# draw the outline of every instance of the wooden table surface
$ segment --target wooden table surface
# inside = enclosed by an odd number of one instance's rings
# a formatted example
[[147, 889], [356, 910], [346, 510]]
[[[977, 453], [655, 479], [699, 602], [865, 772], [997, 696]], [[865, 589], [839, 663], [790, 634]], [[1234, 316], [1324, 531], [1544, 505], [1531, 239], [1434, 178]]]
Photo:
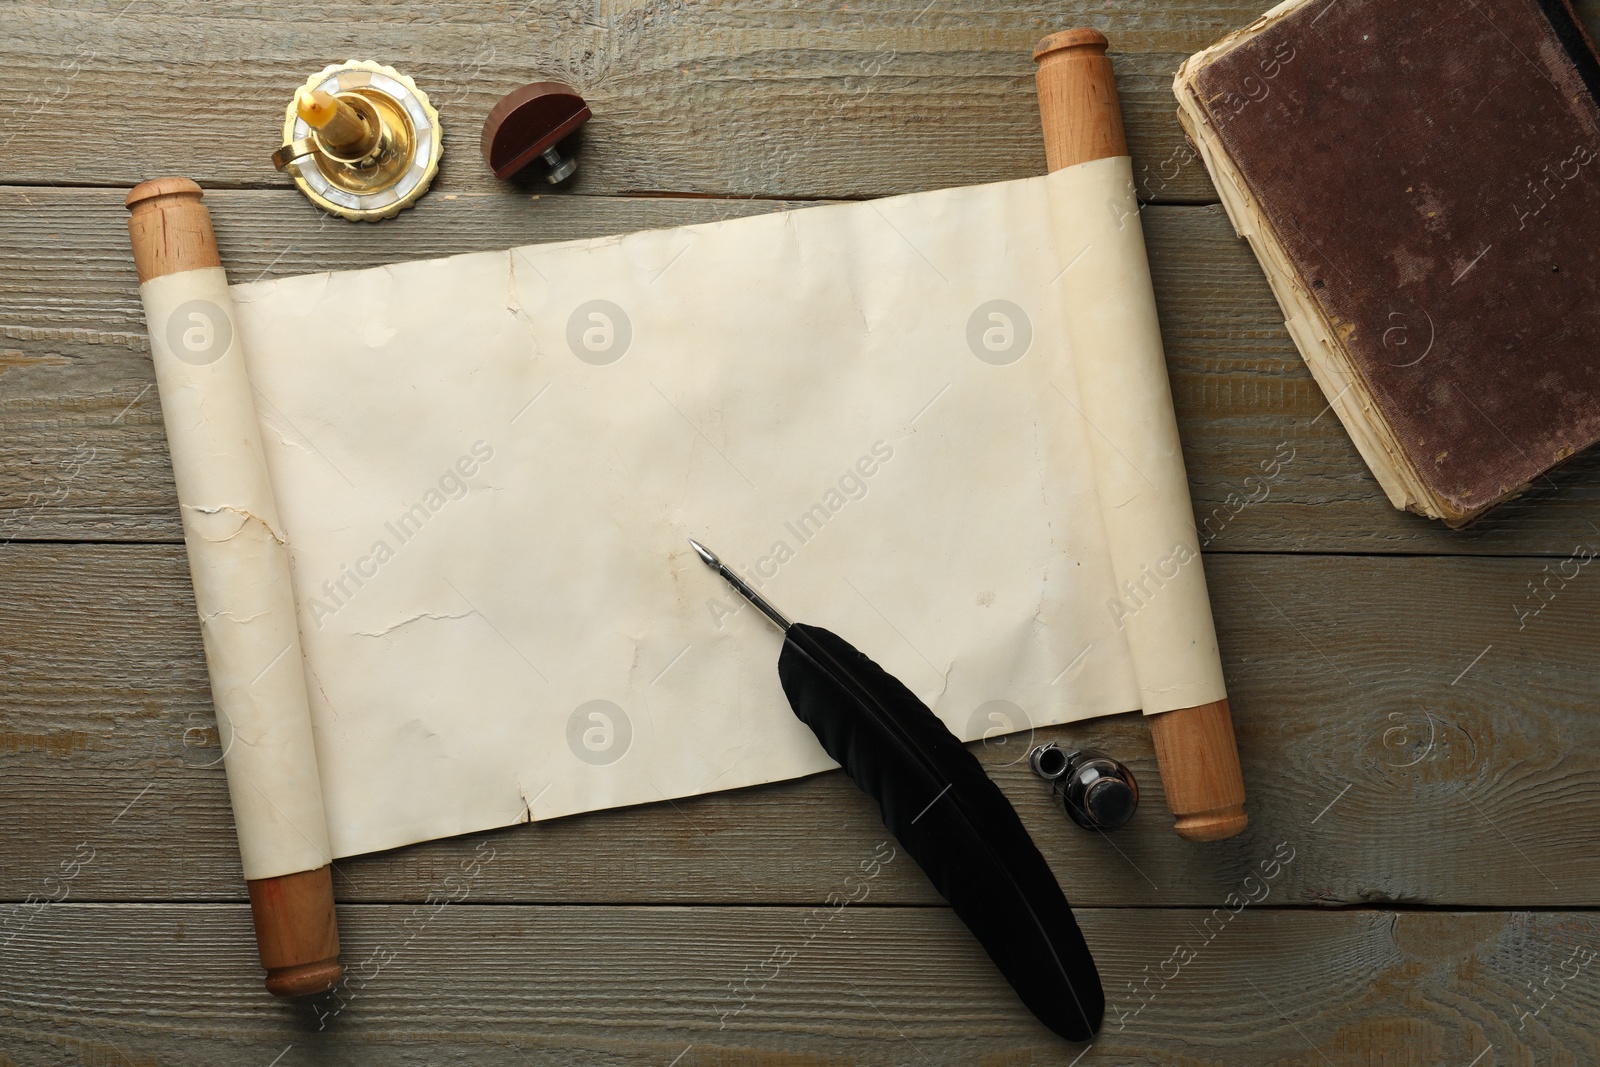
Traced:
[[[1178, 130], [1169, 79], [1182, 58], [1255, 17], [1266, 0], [1024, 0], [468, 2], [4, 0], [0, 14], [0, 720], [0, 1064], [677, 1064], [1579, 1065], [1600, 1063], [1600, 846], [1599, 575], [1583, 570], [1534, 616], [1533, 586], [1600, 542], [1600, 456], [1578, 458], [1544, 487], [1461, 534], [1390, 509], [1292, 347], [1266, 284]], [[865, 900], [836, 913], [828, 904], [886, 836], [870, 804], [841, 774], [428, 844], [340, 862], [336, 879], [348, 980], [338, 1001], [279, 1003], [262, 990], [121, 201], [144, 178], [183, 173], [204, 185], [230, 276], [244, 280], [660, 226], [1043, 173], [1030, 47], [1047, 32], [1088, 23], [1112, 38], [1198, 519], [1217, 532], [1205, 555], [1254, 822], [1225, 844], [1189, 845], [1170, 833], [1146, 725], [1128, 715], [1038, 733], [1124, 755], [1147, 790], [1137, 821], [1113, 837], [1088, 836], [1051, 811], [1014, 738], [979, 751], [1058, 872], [1096, 954], [1112, 1007], [1090, 1049], [1058, 1042], [1029, 1015], [909, 861], [884, 867]], [[441, 177], [420, 207], [378, 227], [323, 218], [268, 165], [288, 95], [310, 71], [352, 56], [396, 64], [432, 94], [448, 131]], [[572, 82], [593, 105], [575, 181], [558, 193], [494, 182], [476, 151], [480, 119], [504, 91], [543, 77]], [[1268, 488], [1247, 479], [1281, 446], [1294, 456]], [[1584, 0], [1587, 25], [1600, 27], [1600, 0]]]

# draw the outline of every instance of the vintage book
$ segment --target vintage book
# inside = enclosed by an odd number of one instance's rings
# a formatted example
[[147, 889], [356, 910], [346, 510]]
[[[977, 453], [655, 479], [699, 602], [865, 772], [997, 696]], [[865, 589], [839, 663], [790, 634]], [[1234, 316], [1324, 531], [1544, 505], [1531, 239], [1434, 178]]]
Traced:
[[1284, 310], [1289, 333], [1393, 504], [1462, 527], [1600, 439], [1600, 61], [1566, 0], [1290, 0], [1184, 63], [1174, 80], [1180, 119], [1204, 160], [1237, 231], [1250, 241]]

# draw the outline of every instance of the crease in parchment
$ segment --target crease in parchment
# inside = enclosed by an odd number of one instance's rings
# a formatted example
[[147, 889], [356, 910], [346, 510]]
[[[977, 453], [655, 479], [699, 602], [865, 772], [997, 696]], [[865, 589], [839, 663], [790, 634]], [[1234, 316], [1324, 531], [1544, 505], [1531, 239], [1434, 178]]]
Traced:
[[458, 614], [429, 612], [425, 611], [412, 614], [388, 625], [383, 629], [377, 632], [361, 630], [354, 631], [357, 635], [373, 638], [384, 638], [401, 629], [422, 621], [460, 620], [468, 618], [477, 613], [470, 611]]
[[[254, 523], [267, 532], [274, 542], [281, 546], [287, 545], [285, 536], [264, 519], [252, 513], [248, 508], [231, 505], [194, 505], [180, 502], [180, 510], [196, 516], [212, 516], [229, 515], [236, 516], [240, 522], [225, 536], [221, 537], [213, 536], [208, 532], [203, 535], [209, 540], [215, 542], [229, 541], [238, 536]], [[205, 523], [196, 523], [201, 526], [212, 525]]]

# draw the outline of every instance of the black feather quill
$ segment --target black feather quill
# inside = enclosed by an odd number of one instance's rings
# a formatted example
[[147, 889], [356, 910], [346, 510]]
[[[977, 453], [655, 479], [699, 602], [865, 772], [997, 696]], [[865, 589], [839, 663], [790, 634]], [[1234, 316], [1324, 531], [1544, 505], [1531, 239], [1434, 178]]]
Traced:
[[1092, 1038], [1104, 1015], [1104, 992], [1091, 954], [1057, 881], [1011, 805], [972, 754], [909, 689], [849, 643], [825, 629], [787, 621], [700, 544], [691, 541], [704, 560], [787, 632], [778, 664], [781, 683], [797, 716], [813, 731], [827, 752], [880, 807], [883, 821], [981, 943], [1027, 1007], [1055, 1033], [1076, 1042]]

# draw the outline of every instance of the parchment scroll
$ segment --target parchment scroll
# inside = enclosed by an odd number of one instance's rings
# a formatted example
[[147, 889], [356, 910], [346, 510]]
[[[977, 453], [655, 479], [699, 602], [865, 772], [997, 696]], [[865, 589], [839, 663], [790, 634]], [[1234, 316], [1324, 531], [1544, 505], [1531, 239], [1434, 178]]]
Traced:
[[[780, 636], [688, 552], [691, 534], [737, 565], [781, 610], [842, 633], [922, 696], [956, 733], [1025, 759], [1030, 728], [1102, 714], [1192, 706], [1224, 696], [1126, 159], [1086, 164], [1051, 176], [628, 235], [234, 286], [237, 336], [256, 400], [212, 401], [220, 376], [169, 357], [161, 384], [203, 615], [219, 700], [293, 635], [281, 622], [289, 585], [265, 569], [282, 536], [292, 562], [292, 583], [317, 756], [301, 737], [297, 771], [241, 754], [243, 713], [235, 704], [228, 768], [242, 842], [268, 838], [284, 854], [283, 824], [310, 820], [319, 761], [329, 841], [307, 840], [300, 863], [328, 844], [336, 857], [512, 823], [755, 784], [827, 769], [829, 759], [789, 710], [775, 676]], [[189, 469], [244, 450], [262, 457], [271, 478], [258, 499], [218, 498]], [[236, 543], [259, 553], [220, 589], [213, 550]], [[226, 297], [178, 291], [182, 275], [150, 305], [152, 332], [184, 300]], [[303, 809], [289, 810], [266, 774], [287, 776]], [[253, 638], [225, 652], [213, 633], [225, 624]]]

